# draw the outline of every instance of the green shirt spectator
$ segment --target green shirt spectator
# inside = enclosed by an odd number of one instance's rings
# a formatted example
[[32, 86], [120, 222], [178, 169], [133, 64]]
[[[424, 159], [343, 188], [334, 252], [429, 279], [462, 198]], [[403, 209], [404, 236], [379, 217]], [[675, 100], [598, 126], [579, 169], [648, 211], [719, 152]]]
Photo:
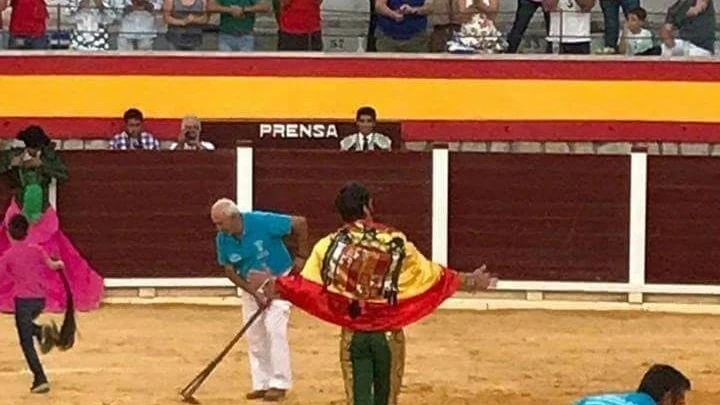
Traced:
[[224, 52], [231, 52], [235, 51], [252, 52], [255, 48], [254, 27], [257, 13], [270, 12], [270, 7], [266, 0], [209, 0], [209, 7], [210, 11], [220, 13], [218, 49]]

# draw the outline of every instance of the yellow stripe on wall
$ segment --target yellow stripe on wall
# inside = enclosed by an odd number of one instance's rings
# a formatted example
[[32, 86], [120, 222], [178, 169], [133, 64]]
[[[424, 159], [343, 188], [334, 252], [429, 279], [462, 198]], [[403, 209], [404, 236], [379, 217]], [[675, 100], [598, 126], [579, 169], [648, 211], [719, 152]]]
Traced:
[[357, 78], [292, 78], [197, 76], [106, 76], [80, 75], [76, 76], [0, 76], [0, 117], [120, 117], [128, 107], [138, 107], [150, 118], [175, 118], [191, 113], [210, 119], [235, 118], [316, 118], [343, 119], [352, 118], [358, 106], [369, 104], [378, 109], [381, 119], [478, 120], [620, 120], [720, 122], [717, 102], [720, 98], [720, 83], [712, 82], [594, 81], [570, 80], [477, 80]]

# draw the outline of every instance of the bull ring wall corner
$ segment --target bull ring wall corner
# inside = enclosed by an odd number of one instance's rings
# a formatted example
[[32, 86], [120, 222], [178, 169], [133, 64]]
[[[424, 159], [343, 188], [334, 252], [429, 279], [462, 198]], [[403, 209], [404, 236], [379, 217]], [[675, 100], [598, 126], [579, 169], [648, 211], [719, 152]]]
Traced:
[[[442, 309], [469, 310], [528, 309], [563, 310], [624, 311], [628, 310], [712, 314], [720, 313], [720, 285], [650, 284], [645, 282], [645, 265], [648, 155], [646, 151], [632, 151], [627, 157], [630, 161], [630, 193], [628, 281], [624, 283], [532, 281], [501, 280], [494, 291], [472, 294], [460, 292], [443, 304]], [[109, 278], [105, 280], [106, 296], [103, 302], [109, 304], [161, 304], [240, 305], [241, 290], [224, 278]], [[455, 153], [441, 146], [431, 150], [432, 160], [432, 259], [442, 264], [448, 264], [448, 247], [450, 154]], [[253, 147], [239, 145], [236, 149], [236, 196], [238, 205], [244, 210], [253, 209]], [[56, 188], [53, 182], [51, 201], [56, 202]], [[157, 294], [161, 290], [173, 290], [173, 294]]]

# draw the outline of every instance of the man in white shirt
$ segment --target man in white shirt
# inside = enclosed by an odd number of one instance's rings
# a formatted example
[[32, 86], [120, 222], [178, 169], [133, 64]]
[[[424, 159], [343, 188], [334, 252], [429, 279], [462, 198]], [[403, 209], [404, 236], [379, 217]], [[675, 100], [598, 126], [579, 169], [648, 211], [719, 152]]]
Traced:
[[215, 150], [215, 146], [211, 143], [200, 139], [201, 131], [201, 123], [198, 117], [189, 115], [183, 118], [181, 125], [180, 136], [179, 134], [178, 142], [175, 142], [170, 145], [170, 150]]
[[143, 50], [146, 51], [152, 50], [155, 39], [157, 35], [157, 23], [156, 19], [157, 13], [162, 7], [162, 2], [158, 0], [115, 0], [122, 11], [123, 15], [120, 21], [120, 28], [117, 40], [118, 50], [123, 51]]
[[543, 0], [543, 7], [550, 12], [550, 28], [547, 40], [550, 42], [559, 44], [559, 53], [564, 54], [590, 54], [591, 32], [591, 15], [590, 11], [594, 6], [597, 0]]
[[[693, 57], [704, 56], [712, 56], [715, 52], [715, 40], [716, 18], [714, 4], [714, 0], [677, 0], [668, 10], [665, 23], [660, 30], [660, 36], [662, 40], [662, 56], [689, 56]], [[677, 28], [677, 38], [672, 34]]]
[[628, 12], [628, 16], [623, 29], [620, 34], [618, 45], [619, 53], [629, 55], [637, 55], [646, 52], [654, 47], [653, 37], [651, 32], [643, 27], [647, 16], [646, 10], [641, 7], [637, 7]]
[[361, 107], [356, 114], [356, 124], [359, 132], [344, 137], [340, 142], [340, 148], [344, 151], [384, 150], [391, 150], [392, 144], [392, 139], [383, 134], [374, 131], [377, 117], [376, 111], [371, 107]]

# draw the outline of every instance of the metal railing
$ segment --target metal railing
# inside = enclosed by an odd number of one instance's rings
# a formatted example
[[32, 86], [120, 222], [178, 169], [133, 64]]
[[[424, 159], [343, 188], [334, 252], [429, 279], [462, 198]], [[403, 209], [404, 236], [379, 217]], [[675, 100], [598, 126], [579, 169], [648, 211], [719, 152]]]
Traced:
[[[100, 10], [93, 3], [81, 9], [77, 5], [57, 4], [48, 6], [49, 17], [47, 35], [50, 49], [71, 49], [72, 36], [81, 37], [85, 35], [91, 40], [94, 35], [100, 35], [108, 44], [106, 50], [118, 50], [119, 44], [128, 39], [132, 41], [134, 49], [143, 38], [151, 44], [149, 50], [159, 51], [172, 50], [165, 37], [168, 25], [164, 22], [162, 4], [153, 0], [154, 12], [134, 11], [124, 4], [109, 4]], [[364, 52], [367, 48], [370, 17], [369, 7], [367, 12], [326, 8], [322, 9], [322, 33], [325, 52]], [[538, 9], [523, 36], [519, 53], [546, 53], [550, 49], [542, 13]], [[255, 51], [276, 51], [278, 28], [275, 13], [271, 12], [257, 15], [254, 27]], [[218, 40], [220, 13], [207, 12], [208, 22], [200, 25], [203, 33], [203, 42], [196, 50], [207, 51], [218, 50]], [[602, 11], [594, 9], [590, 14], [590, 33], [582, 38], [589, 38], [593, 52], [604, 48], [604, 25]], [[502, 38], [506, 38], [515, 20], [515, 11], [499, 11], [494, 19], [496, 27], [502, 34]], [[655, 45], [661, 44], [658, 31], [665, 18], [666, 13], [648, 13], [645, 28], [651, 31]], [[11, 9], [0, 14], [0, 49], [8, 49], [8, 25]], [[560, 17], [560, 42], [565, 42], [570, 38], [562, 28], [564, 18]], [[432, 31], [433, 14], [428, 19], [428, 32]], [[720, 55], [720, 42], [716, 42], [716, 55]], [[130, 0], [109, 0], [118, 2], [130, 4]], [[554, 54], [559, 52], [557, 44], [552, 49]], [[620, 30], [625, 21], [620, 15]]]

